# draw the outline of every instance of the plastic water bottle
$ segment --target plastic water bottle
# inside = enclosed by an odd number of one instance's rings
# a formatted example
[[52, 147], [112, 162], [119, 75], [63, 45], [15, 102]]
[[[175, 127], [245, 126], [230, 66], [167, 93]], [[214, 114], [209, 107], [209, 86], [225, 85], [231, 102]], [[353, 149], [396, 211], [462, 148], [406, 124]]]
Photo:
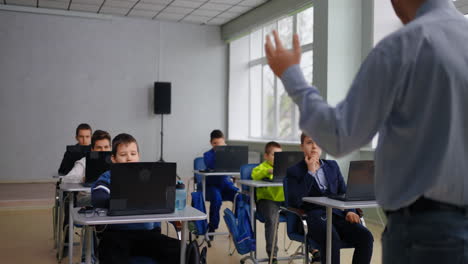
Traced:
[[185, 208], [186, 204], [186, 192], [184, 183], [181, 181], [177, 181], [176, 188], [176, 201], [175, 208], [178, 210], [182, 210]]

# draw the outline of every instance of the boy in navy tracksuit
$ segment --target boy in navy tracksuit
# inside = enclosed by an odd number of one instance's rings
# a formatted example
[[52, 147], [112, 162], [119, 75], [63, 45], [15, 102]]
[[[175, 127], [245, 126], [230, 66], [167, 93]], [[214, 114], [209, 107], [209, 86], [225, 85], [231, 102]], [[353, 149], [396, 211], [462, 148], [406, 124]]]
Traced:
[[[320, 246], [322, 264], [326, 262], [326, 209], [322, 206], [301, 201], [303, 197], [312, 196], [326, 196], [332, 194], [341, 194], [346, 192], [346, 186], [337, 163], [332, 160], [322, 160], [320, 157], [322, 152], [320, 148], [312, 139], [303, 133], [301, 136], [301, 147], [305, 156], [304, 160], [287, 169], [287, 194], [288, 206], [301, 209], [304, 211], [307, 216], [308, 236]], [[352, 263], [361, 264], [370, 263], [373, 249], [373, 237], [369, 230], [360, 223], [360, 218], [355, 209], [345, 210], [333, 209], [332, 252], [332, 263], [336, 264], [340, 263], [340, 246], [343, 241], [355, 248]]]
[[[135, 224], [125, 224], [107, 225], [102, 233], [102, 237], [99, 246], [99, 259], [101, 264], [129, 264], [131, 256], [145, 256], [151, 258], [159, 263], [179, 263], [180, 257], [180, 241], [176, 239], [165, 236], [161, 232], [159, 223], [139, 223]], [[136, 141], [130, 134], [119, 134], [113, 139], [112, 146], [112, 154], [111, 158], [113, 163], [118, 163], [139, 162], [139, 155], [138, 146]], [[111, 172], [108, 171], [101, 175], [92, 188], [92, 203], [95, 208], [109, 208]]]
[[[206, 200], [210, 201], [208, 232], [214, 232], [218, 228], [220, 220], [220, 209], [223, 201], [233, 201], [235, 194], [240, 190], [234, 186], [232, 181], [230, 180], [229, 176], [210, 176], [206, 178]], [[223, 133], [219, 130], [213, 130], [210, 135], [210, 144], [212, 145], [212, 149], [204, 153], [204, 160], [205, 164], [208, 169], [213, 169], [215, 166], [215, 153], [214, 148], [217, 146], [222, 146], [226, 145]]]

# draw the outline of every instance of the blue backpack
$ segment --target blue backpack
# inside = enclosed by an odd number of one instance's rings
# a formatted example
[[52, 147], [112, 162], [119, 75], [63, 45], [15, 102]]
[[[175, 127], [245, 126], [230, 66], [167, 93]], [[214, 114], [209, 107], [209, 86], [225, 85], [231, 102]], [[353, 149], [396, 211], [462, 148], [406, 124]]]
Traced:
[[252, 227], [250, 221], [250, 215], [249, 196], [242, 194], [237, 194], [235, 201], [235, 214], [229, 209], [227, 207], [224, 211], [224, 219], [228, 228], [234, 243], [235, 247], [239, 254], [243, 255], [255, 250], [255, 240], [253, 236], [253, 232]]
[[[192, 199], [192, 207], [193, 207], [206, 214], [206, 210], [204, 200], [202, 193], [203, 192], [196, 191], [198, 192], [193, 192], [191, 193]], [[208, 225], [207, 220], [199, 220], [194, 222], [195, 226], [195, 230], [194, 231], [195, 235], [197, 235], [201, 236], [206, 234]]]

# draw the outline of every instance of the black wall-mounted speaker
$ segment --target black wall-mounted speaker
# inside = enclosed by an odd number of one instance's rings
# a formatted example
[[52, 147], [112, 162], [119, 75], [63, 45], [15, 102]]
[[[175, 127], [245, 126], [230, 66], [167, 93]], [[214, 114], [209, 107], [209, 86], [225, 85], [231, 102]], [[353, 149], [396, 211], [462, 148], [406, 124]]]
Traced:
[[154, 113], [157, 114], [170, 114], [171, 110], [171, 83], [169, 82], [155, 82], [154, 85]]

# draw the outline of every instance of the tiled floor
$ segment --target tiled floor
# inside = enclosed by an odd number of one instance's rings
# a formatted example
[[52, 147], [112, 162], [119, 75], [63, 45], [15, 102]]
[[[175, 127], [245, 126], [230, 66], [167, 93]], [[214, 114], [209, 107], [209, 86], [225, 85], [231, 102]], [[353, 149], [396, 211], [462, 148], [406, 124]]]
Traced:
[[[55, 257], [55, 251], [53, 247], [52, 220], [52, 212], [50, 208], [39, 207], [37, 210], [30, 206], [27, 208], [16, 208], [11, 207], [7, 210], [0, 209], [0, 243], [0, 249], [1, 263], [14, 264], [25, 264], [29, 263], [40, 264], [57, 263]], [[242, 257], [235, 252], [233, 256], [229, 256], [228, 251], [229, 241], [227, 236], [217, 236], [212, 246], [208, 251], [208, 263], [218, 263], [229, 264], [238, 263]], [[381, 263], [381, 250], [380, 235], [382, 231], [382, 227], [368, 223], [368, 226], [374, 235], [374, 252], [372, 262], [374, 264]], [[25, 186], [25, 190], [30, 189], [37, 191], [43, 188], [44, 193], [37, 195], [38, 199], [50, 199], [49, 207], [53, 201], [54, 188], [49, 186]], [[282, 223], [280, 226], [279, 242], [280, 256], [286, 256], [293, 253], [299, 244], [295, 242], [287, 253], [283, 249], [283, 237], [284, 227]], [[265, 257], [263, 233], [263, 224], [258, 224], [257, 226], [259, 257]], [[345, 249], [341, 251], [341, 263], [351, 263], [353, 249]], [[79, 263], [80, 247], [75, 245], [74, 252], [74, 263]], [[8, 188], [0, 184], [0, 195]], [[219, 231], [227, 231], [223, 220]], [[35, 199], [28, 195], [23, 196], [29, 199]], [[23, 191], [18, 191], [13, 193], [15, 196]], [[61, 263], [68, 263], [68, 259], [64, 259]], [[232, 205], [226, 202], [223, 207]], [[75, 241], [79, 241], [79, 237], [75, 237]], [[302, 263], [300, 260], [293, 263]], [[288, 238], [286, 243], [290, 244]], [[171, 231], [169, 235], [173, 235]], [[284, 261], [282, 263], [288, 263]]]

